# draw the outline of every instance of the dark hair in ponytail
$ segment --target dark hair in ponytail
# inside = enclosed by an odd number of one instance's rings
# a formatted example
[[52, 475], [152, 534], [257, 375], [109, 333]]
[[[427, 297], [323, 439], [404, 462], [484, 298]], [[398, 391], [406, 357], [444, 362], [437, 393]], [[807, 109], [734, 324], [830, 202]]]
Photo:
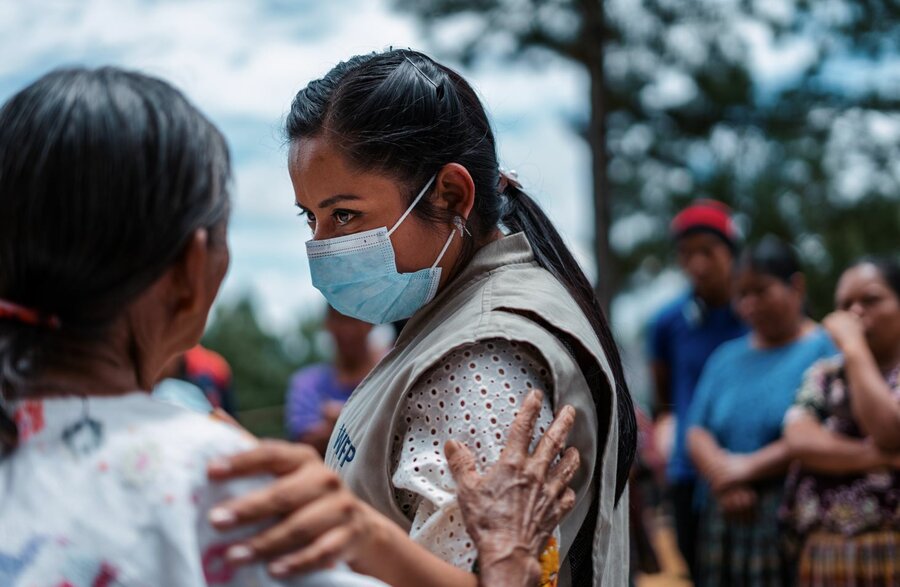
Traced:
[[[324, 78], [309, 83], [295, 98], [285, 124], [289, 141], [318, 136], [328, 137], [359, 170], [380, 172], [399, 181], [411, 203], [418, 190], [447, 163], [455, 162], [465, 167], [475, 183], [475, 205], [467, 227], [476, 237], [488, 235], [501, 223], [513, 231], [523, 231], [533, 247], [537, 261], [567, 287], [592, 325], [606, 353], [615, 377], [619, 431], [618, 463], [616, 499], [623, 493], [634, 456], [636, 444], [636, 426], [632, 401], [626, 384], [618, 350], [592, 287], [552, 224], [534, 201], [512, 183], [501, 194], [498, 188], [501, 182], [493, 133], [484, 109], [474, 90], [458, 73], [411, 49], [356, 56], [335, 66]], [[426, 219], [445, 222], [425, 198], [416, 207], [414, 213]], [[598, 405], [598, 415], [606, 407]]]
[[[61, 70], [49, 73], [16, 94], [0, 108], [0, 299], [54, 317], [54, 321], [29, 322], [0, 316], [0, 401], [27, 398], [30, 385], [48, 368], [63, 368], [77, 362], [84, 345], [101, 339], [128, 304], [164, 273], [180, 254], [196, 229], [219, 227], [228, 217], [229, 152], [221, 134], [180, 92], [161, 80], [114, 68]], [[15, 424], [0, 402], [0, 447], [10, 451], [19, 440]]]
[[566, 286], [595, 331], [607, 356], [615, 380], [617, 403], [617, 416], [619, 423], [619, 451], [616, 484], [616, 500], [620, 497], [625, 487], [634, 458], [636, 443], [637, 426], [633, 403], [626, 381], [620, 355], [607, 320], [594, 290], [590, 282], [567, 247], [555, 227], [536, 202], [512, 181], [504, 192], [508, 201], [507, 210], [502, 219], [503, 224], [513, 232], [522, 232], [526, 234], [539, 264]]

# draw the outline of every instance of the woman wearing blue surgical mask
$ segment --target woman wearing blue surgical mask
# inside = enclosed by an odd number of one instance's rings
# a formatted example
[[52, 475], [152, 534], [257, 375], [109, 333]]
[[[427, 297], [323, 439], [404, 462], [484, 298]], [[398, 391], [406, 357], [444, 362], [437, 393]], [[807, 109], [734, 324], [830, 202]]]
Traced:
[[376, 324], [409, 318], [392, 351], [350, 397], [335, 427], [325, 460], [361, 500], [330, 503], [308, 497], [310, 482], [288, 474], [294, 465], [285, 446], [264, 446], [243, 459], [287, 477], [277, 486], [225, 505], [212, 516], [227, 525], [268, 515], [292, 514], [273, 530], [241, 545], [232, 560], [274, 559], [274, 569], [285, 574], [337, 559], [392, 585], [476, 585], [476, 570], [510, 554], [503, 548], [479, 551], [463, 524], [456, 489], [441, 447], [458, 442], [470, 449], [479, 465], [496, 461], [519, 405], [532, 387], [548, 391], [538, 418], [539, 430], [547, 429], [555, 407], [570, 403], [578, 413], [569, 445], [581, 455], [582, 466], [574, 480], [574, 508], [555, 530], [541, 557], [541, 585], [626, 584], [627, 500], [621, 499], [635, 448], [634, 414], [616, 347], [591, 286], [548, 218], [511, 175], [499, 171], [493, 131], [473, 88], [454, 71], [413, 50], [396, 50], [350, 58], [298, 93], [286, 122], [290, 146], [288, 164], [297, 206], [312, 232], [307, 249], [313, 283], [339, 312]]

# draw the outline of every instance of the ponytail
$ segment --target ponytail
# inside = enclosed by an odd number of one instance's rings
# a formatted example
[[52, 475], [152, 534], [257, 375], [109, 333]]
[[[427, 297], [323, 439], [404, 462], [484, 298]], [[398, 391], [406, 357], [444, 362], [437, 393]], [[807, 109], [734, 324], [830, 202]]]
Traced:
[[[607, 320], [592, 286], [552, 223], [534, 200], [527, 195], [515, 178], [501, 172], [500, 179], [500, 189], [506, 200], [506, 207], [502, 216], [502, 223], [512, 232], [522, 232], [527, 237], [538, 263], [566, 287], [591, 325], [599, 340], [611, 367], [614, 379], [617, 417], [619, 430], [615, 501], [617, 505], [626, 485], [636, 451], [637, 427], [632, 399], [627, 386], [618, 348], [614, 340]], [[599, 399], [595, 397], [596, 408], [600, 410]]]
[[19, 431], [11, 409], [12, 403], [24, 394], [27, 374], [33, 368], [35, 357], [25, 349], [34, 349], [42, 326], [0, 317], [0, 456], [6, 456], [17, 448], [19, 441]]
[[42, 366], [41, 348], [45, 347], [61, 326], [59, 318], [53, 315], [47, 315], [35, 309], [23, 306], [8, 300], [0, 299], [0, 456], [4, 456], [16, 450], [20, 440], [18, 426], [11, 410], [13, 402], [25, 397], [29, 380]]
[[12, 416], [7, 410], [6, 402], [0, 397], [0, 456], [4, 456], [15, 450], [18, 445], [18, 428], [15, 421]]

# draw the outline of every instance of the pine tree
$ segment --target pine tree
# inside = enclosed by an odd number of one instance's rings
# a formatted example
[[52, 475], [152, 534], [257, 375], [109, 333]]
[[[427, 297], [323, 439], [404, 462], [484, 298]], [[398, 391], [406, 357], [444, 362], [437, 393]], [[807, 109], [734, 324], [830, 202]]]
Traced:
[[[483, 59], [523, 59], [549, 52], [585, 67], [590, 79], [587, 114], [574, 124], [592, 149], [593, 195], [598, 273], [607, 277], [598, 284], [600, 297], [607, 303], [631, 275], [656, 271], [672, 258], [666, 227], [673, 214], [698, 196], [730, 203], [740, 214], [750, 241], [770, 232], [796, 243], [806, 263], [815, 312], [820, 315], [829, 307], [836, 274], [853, 258], [864, 253], [895, 254], [900, 223], [900, 81], [866, 77], [900, 55], [900, 4], [895, 0], [538, 0], [395, 0], [396, 7], [416, 13], [428, 31], [455, 24], [454, 47], [437, 46], [432, 49], [475, 67]], [[768, 80], [756, 65], [766, 50], [793, 47], [799, 58], [783, 80]]]

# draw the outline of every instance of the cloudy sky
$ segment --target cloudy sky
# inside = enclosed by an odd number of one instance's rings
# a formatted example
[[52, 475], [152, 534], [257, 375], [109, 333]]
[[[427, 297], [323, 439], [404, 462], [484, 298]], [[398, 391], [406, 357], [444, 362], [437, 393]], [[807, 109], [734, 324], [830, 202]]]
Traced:
[[[235, 207], [231, 235], [233, 263], [223, 291], [226, 299], [248, 292], [255, 296], [267, 325], [287, 329], [299, 312], [318, 311], [322, 300], [309, 282], [304, 243], [310, 234], [303, 221], [295, 215], [292, 192], [285, 166], [286, 150], [280, 128], [293, 95], [310, 80], [321, 76], [336, 63], [355, 54], [397, 46], [428, 49], [414, 18], [390, 11], [383, 0], [343, 0], [332, 2], [309, 0], [113, 0], [47, 1], [40, 3], [0, 1], [0, 80], [0, 101], [52, 68], [68, 65], [117, 64], [161, 76], [179, 87], [226, 132], [235, 160]], [[517, 170], [576, 248], [585, 249], [589, 238], [587, 150], [570, 132], [561, 115], [582, 108], [586, 80], [573, 68], [563, 63], [537, 74], [524, 66], [485, 68], [470, 76], [488, 105], [498, 134], [504, 165]]]
[[[235, 209], [230, 236], [234, 260], [222, 294], [225, 301], [247, 293], [253, 294], [266, 325], [277, 330], [290, 329], [299, 314], [322, 309], [321, 296], [310, 286], [304, 243], [310, 233], [296, 213], [285, 164], [286, 153], [281, 126], [293, 95], [312, 79], [320, 77], [336, 63], [355, 54], [397, 46], [427, 50], [431, 46], [412, 17], [388, 10], [387, 0], [49, 0], [39, 2], [0, 1], [0, 101], [52, 68], [68, 65], [117, 64], [161, 76], [177, 85], [226, 132], [235, 160]], [[578, 69], [560, 60], [536, 72], [527, 65], [487, 65], [465, 73], [482, 95], [492, 117], [504, 166], [518, 171], [527, 188], [537, 197], [587, 268], [592, 270], [588, 153], [585, 144], [571, 132], [566, 121], [586, 109], [587, 79]], [[765, 30], [749, 25], [739, 32], [752, 49], [752, 67], [760, 80], [777, 84], [812, 56], [802, 43], [775, 48]], [[616, 312], [619, 324], [632, 333], [679, 283], [672, 275], [666, 275], [656, 285], [620, 301]], [[661, 78], [654, 87], [662, 99], [676, 99], [680, 91], [678, 82]], [[777, 8], [779, 0], [767, 0]]]

